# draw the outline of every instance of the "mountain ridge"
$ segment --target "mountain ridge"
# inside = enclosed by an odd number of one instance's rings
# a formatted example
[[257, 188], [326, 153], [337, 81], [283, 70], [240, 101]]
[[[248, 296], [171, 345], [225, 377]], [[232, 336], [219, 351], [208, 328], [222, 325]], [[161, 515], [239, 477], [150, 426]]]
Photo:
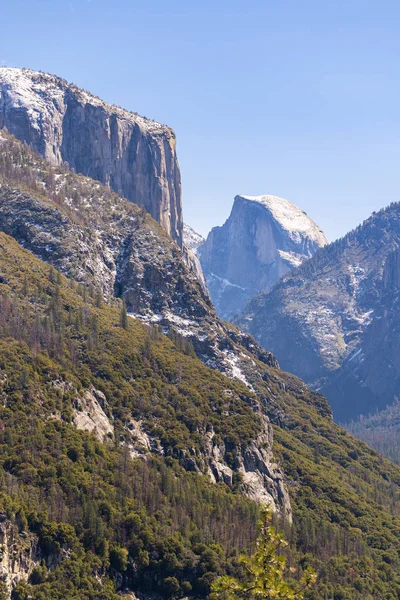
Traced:
[[398, 250], [400, 242], [400, 203], [393, 203], [387, 207], [375, 213], [361, 225], [341, 239], [320, 250], [311, 258], [291, 273], [283, 277], [268, 294], [262, 294], [251, 301], [237, 322], [248, 331], [252, 331], [263, 345], [273, 349], [282, 362], [283, 367], [294, 372], [327, 395], [339, 420], [345, 421], [384, 407], [392, 402], [396, 393], [398, 365], [396, 359], [396, 342], [393, 336], [398, 327], [396, 305], [398, 293]]

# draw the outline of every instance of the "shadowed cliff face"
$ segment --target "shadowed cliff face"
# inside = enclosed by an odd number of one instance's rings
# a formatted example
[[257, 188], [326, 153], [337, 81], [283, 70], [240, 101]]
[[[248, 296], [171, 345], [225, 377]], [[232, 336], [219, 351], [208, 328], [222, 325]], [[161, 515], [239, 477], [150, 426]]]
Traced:
[[182, 233], [181, 178], [177, 160], [175, 134], [171, 129], [130, 112], [108, 104], [57, 77], [20, 69], [0, 68], [0, 128], [6, 128], [20, 140], [26, 142], [53, 164], [67, 163], [74, 170], [110, 186], [113, 190], [140, 206], [144, 207], [178, 244], [182, 246]]
[[318, 248], [326, 244], [326, 238], [320, 229], [301, 209], [284, 199], [271, 196], [250, 197], [236, 196], [230, 217], [223, 226], [213, 228], [204, 243], [199, 246], [198, 252], [213, 302], [219, 315], [223, 318], [229, 320], [244, 307], [245, 303], [261, 291], [269, 290], [277, 280], [305, 259], [311, 257]]

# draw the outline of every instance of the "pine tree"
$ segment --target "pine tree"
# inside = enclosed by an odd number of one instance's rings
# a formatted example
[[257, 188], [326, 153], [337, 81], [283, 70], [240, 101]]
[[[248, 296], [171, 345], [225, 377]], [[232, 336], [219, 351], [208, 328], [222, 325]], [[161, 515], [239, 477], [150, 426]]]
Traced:
[[49, 274], [49, 281], [54, 284], [56, 281], [56, 272], [53, 266], [54, 265], [50, 265]]
[[219, 577], [212, 585], [212, 597], [216, 600], [236, 600], [240, 599], [259, 600], [302, 600], [305, 590], [313, 585], [317, 579], [313, 570], [307, 568], [299, 583], [290, 583], [284, 580], [284, 574], [286, 563], [285, 558], [279, 553], [287, 544], [282, 535], [277, 533], [272, 525], [272, 511], [266, 506], [262, 510], [262, 519], [260, 523], [260, 533], [257, 541], [255, 553], [249, 558], [244, 556], [240, 559], [245, 569], [245, 576], [242, 580], [229, 576]]
[[95, 297], [95, 306], [98, 308], [102, 308], [103, 299], [103, 295], [101, 291], [101, 290], [98, 289], [96, 292]]
[[127, 307], [125, 301], [123, 301], [123, 304], [121, 309], [120, 318], [120, 324], [122, 328], [127, 329], [128, 329], [128, 322]]

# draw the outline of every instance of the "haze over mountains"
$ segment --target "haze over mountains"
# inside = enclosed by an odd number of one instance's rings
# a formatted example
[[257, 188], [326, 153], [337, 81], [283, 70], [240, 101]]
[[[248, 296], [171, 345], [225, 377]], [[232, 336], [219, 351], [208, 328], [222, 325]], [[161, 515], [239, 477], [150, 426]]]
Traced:
[[[108, 104], [56, 77], [25, 70], [0, 69], [0, 129], [0, 166], [0, 596], [14, 600], [70, 598], [102, 600], [167, 598], [208, 598], [213, 580], [221, 574], [241, 575], [238, 553], [252, 551], [259, 504], [265, 502], [273, 507], [279, 527], [289, 535], [288, 559], [295, 579], [311, 564], [319, 573], [312, 600], [331, 598], [372, 599], [400, 596], [400, 469], [334, 423], [328, 401], [295, 376], [281, 370], [275, 356], [248, 334], [218, 316], [181, 239], [202, 255], [201, 239], [182, 225], [181, 197], [173, 131]], [[307, 272], [305, 267], [330, 248], [318, 227], [299, 209], [283, 199], [238, 197], [227, 228], [226, 245], [218, 229], [204, 245], [212, 258], [212, 246], [240, 260], [235, 241], [244, 239], [247, 254], [237, 266], [254, 267], [245, 281], [249, 293], [266, 269], [263, 285], [269, 286], [281, 272], [317, 251], [296, 273]], [[388, 290], [398, 278], [395, 254], [384, 269]], [[384, 223], [376, 229], [376, 238], [385, 242]], [[240, 276], [231, 258], [229, 277]]]

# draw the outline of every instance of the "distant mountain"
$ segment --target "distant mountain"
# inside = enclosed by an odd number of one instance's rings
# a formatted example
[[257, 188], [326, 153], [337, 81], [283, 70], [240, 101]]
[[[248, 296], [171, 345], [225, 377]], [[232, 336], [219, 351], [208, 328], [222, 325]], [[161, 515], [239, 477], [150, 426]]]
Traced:
[[213, 228], [204, 243], [197, 249], [212, 299], [219, 315], [226, 320], [231, 320], [234, 315], [243, 309], [245, 303], [261, 291], [270, 289], [278, 279], [307, 258], [311, 257], [316, 250], [327, 243], [325, 236], [318, 226], [308, 217], [304, 211], [287, 200], [273, 196], [236, 196], [230, 216], [223, 226]]
[[192, 228], [188, 225], [184, 223], [183, 230], [183, 240], [185, 245], [192, 250], [196, 252], [200, 246], [204, 243], [205, 239]]
[[25, 142], [53, 164], [66, 164], [77, 172], [108, 185], [119, 194], [147, 210], [162, 226], [180, 246], [183, 233], [180, 169], [177, 161], [175, 134], [170, 128], [106, 102], [56, 76], [24, 69], [0, 67], [0, 128], [6, 128], [21, 141]]
[[295, 373], [328, 397], [337, 421], [347, 421], [361, 414], [367, 415], [396, 402], [400, 395], [400, 204], [392, 204], [387, 208], [375, 213], [358, 228], [341, 239], [318, 251], [315, 256], [281, 280], [270, 293], [258, 296], [249, 304], [237, 322], [276, 354], [283, 368]]

